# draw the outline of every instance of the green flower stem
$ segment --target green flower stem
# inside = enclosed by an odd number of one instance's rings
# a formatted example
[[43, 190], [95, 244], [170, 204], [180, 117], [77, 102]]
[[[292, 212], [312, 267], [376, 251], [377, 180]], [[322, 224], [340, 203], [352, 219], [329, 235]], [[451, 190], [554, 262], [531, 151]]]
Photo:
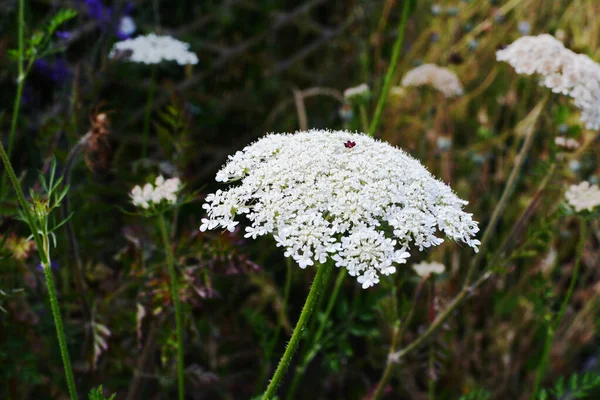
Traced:
[[68, 387], [71, 399], [76, 400], [78, 399], [69, 355], [65, 336], [64, 329], [57, 298], [55, 285], [52, 274], [52, 269], [49, 263], [43, 264], [43, 268], [45, 276], [49, 294], [52, 312], [59, 344]]
[[317, 300], [323, 288], [323, 281], [329, 269], [334, 268], [327, 263], [316, 266], [317, 271], [299, 318], [287, 347], [269, 384], [262, 398], [264, 400], [270, 400], [274, 398], [277, 388], [283, 379], [288, 367], [299, 344], [301, 338], [304, 333]]
[[168, 234], [164, 215], [162, 213], [158, 218], [161, 234], [166, 255], [168, 268], [171, 282], [171, 295], [174, 304], [176, 321], [177, 347], [178, 360], [177, 361], [178, 391], [178, 396], [179, 400], [184, 400], [184, 368], [183, 335], [181, 304], [178, 292], [178, 280], [175, 268], [173, 253]]
[[75, 387], [73, 374], [70, 362], [62, 320], [60, 313], [56, 291], [52, 275], [51, 265], [47, 249], [46, 242], [39, 233], [36, 227], [33, 217], [13, 168], [10, 162], [9, 157], [0, 140], [0, 156], [17, 195], [18, 201], [23, 211], [23, 213], [32, 233], [33, 238], [38, 250], [46, 278], [50, 299], [52, 311], [64, 367], [71, 400], [77, 400], [77, 395]]
[[552, 321], [547, 333], [541, 360], [540, 361], [534, 386], [533, 394], [530, 399], [536, 399], [540, 390], [541, 382], [545, 374], [548, 365], [548, 361], [554, 337], [557, 330], [564, 316], [578, 279], [582, 256], [583, 254], [586, 235], [586, 221], [581, 219], [580, 224], [579, 240], [577, 248], [577, 252], [575, 261], [575, 265], [572, 272], [571, 279], [566, 295], [563, 300], [559, 312], [553, 322]]
[[380, 122], [384, 106], [387, 99], [391, 84], [398, 62], [399, 57], [401, 52], [408, 15], [409, 3], [411, 1], [405, 0], [403, 2], [403, 9], [400, 23], [398, 27], [398, 35], [393, 48], [392, 57], [384, 79], [383, 87], [379, 97], [374, 116], [371, 122], [370, 128], [368, 133], [372, 137], [374, 136]]
[[513, 167], [500, 199], [494, 210], [490, 220], [483, 234], [479, 251], [473, 259], [465, 279], [465, 287], [469, 285], [490, 241], [494, 235], [496, 227], [500, 219], [517, 184], [520, 175], [521, 169], [533, 143], [536, 124], [543, 109], [548, 100], [549, 96], [547, 94], [521, 123], [525, 123], [524, 130], [525, 139], [519, 152], [515, 159]]
[[147, 158], [149, 136], [150, 124], [153, 106], [153, 102], [155, 89], [156, 69], [156, 65], [152, 65], [151, 70], [151, 74], [148, 92], [148, 95], [146, 109], [144, 120], [143, 132], [142, 153], [142, 158]]
[[296, 368], [294, 376], [287, 398], [289, 400], [293, 400], [297, 389], [300, 382], [308, 365], [316, 355], [320, 347], [318, 343], [324, 332], [327, 322], [335, 304], [343, 282], [346, 275], [346, 269], [342, 268], [337, 277], [332, 294], [329, 298], [323, 317], [319, 322], [319, 326], [314, 336], [309, 339], [309, 346], [308, 351], [304, 353], [299, 364]]
[[[8, 159], [10, 159], [14, 144], [14, 137], [16, 133], [16, 129], [20, 108], [23, 87], [25, 82], [24, 63], [24, 35], [23, 31], [24, 27], [24, 0], [19, 0], [18, 5], [18, 19], [17, 23], [18, 27], [18, 57], [17, 62], [18, 66], [17, 91], [13, 108], [12, 118], [8, 142]], [[2, 173], [2, 177], [0, 187], [0, 197], [3, 197], [6, 193], [6, 175]]]

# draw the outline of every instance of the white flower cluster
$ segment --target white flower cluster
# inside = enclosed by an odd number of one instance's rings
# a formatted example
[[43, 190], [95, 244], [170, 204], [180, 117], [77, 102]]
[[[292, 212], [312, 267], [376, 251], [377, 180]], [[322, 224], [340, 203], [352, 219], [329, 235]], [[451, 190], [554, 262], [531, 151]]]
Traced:
[[163, 176], [158, 176], [155, 181], [155, 186], [148, 182], [143, 187], [136, 186], [131, 190], [130, 195], [133, 204], [144, 209], [148, 209], [152, 206], [158, 205], [162, 202], [165, 201], [170, 204], [174, 204], [177, 200], [177, 195], [181, 187], [181, 182], [179, 178], [173, 178], [165, 180]]
[[428, 85], [441, 92], [447, 98], [458, 96], [463, 94], [463, 88], [461, 83], [455, 73], [446, 68], [440, 67], [434, 64], [424, 64], [413, 69], [406, 73], [402, 80], [401, 85], [405, 87], [410, 86], [421, 86]]
[[572, 150], [577, 149], [580, 145], [579, 141], [575, 139], [562, 136], [557, 136], [554, 141], [557, 146], [570, 150]]
[[596, 130], [600, 128], [600, 66], [586, 55], [576, 53], [566, 48], [559, 40], [548, 34], [544, 34], [537, 36], [523, 36], [504, 49], [496, 52], [497, 60], [509, 63], [518, 73], [527, 75], [538, 74], [542, 77], [541, 84], [556, 93], [564, 94], [573, 98], [575, 106], [582, 112], [580, 118], [587, 128]]
[[597, 184], [591, 185], [586, 180], [576, 185], [571, 185], [565, 194], [568, 204], [574, 208], [576, 212], [580, 212], [586, 210], [592, 211], [596, 207], [600, 206], [600, 189]]
[[417, 161], [401, 150], [362, 134], [339, 131], [312, 130], [293, 134], [274, 134], [268, 135], [233, 155], [216, 176], [218, 182], [238, 182], [228, 188], [208, 195], [203, 206], [208, 215], [202, 222], [201, 231], [221, 227], [232, 231], [239, 222], [233, 219], [238, 215], [244, 215], [250, 223], [246, 230], [246, 237], [255, 237], [272, 233], [278, 246], [285, 247], [285, 257], [291, 257], [303, 268], [332, 259], [337, 267], [344, 267], [365, 289], [379, 282], [379, 274], [386, 275], [394, 273], [398, 264], [406, 263], [409, 246], [415, 246], [420, 250], [443, 243], [443, 239], [436, 236], [438, 229], [452, 239], [462, 241], [477, 250], [478, 240], [472, 238], [479, 230], [471, 215], [461, 210], [467, 202], [458, 198], [447, 185], [437, 180]]
[[413, 268], [416, 273], [423, 278], [431, 274], [442, 274], [445, 270], [445, 265], [438, 262], [433, 262], [429, 263], [424, 261], [423, 262], [413, 265]]
[[189, 44], [180, 41], [170, 36], [159, 36], [153, 33], [148, 35], [125, 40], [115, 43], [109, 55], [109, 58], [117, 58], [123, 54], [132, 53], [126, 58], [130, 61], [138, 63], [153, 64], [157, 64], [163, 61], [176, 61], [179, 65], [194, 64], [198, 64], [198, 58], [196, 54], [189, 51]]
[[368, 95], [370, 91], [369, 86], [365, 83], [362, 84], [355, 87], [347, 88], [343, 93], [344, 97], [346, 100], [350, 100], [355, 97], [364, 96]]

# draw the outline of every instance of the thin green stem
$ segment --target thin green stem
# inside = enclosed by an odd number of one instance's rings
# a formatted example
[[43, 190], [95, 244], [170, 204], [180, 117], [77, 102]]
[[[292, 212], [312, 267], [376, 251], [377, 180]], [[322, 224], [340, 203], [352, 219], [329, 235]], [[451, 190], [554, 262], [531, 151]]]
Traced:
[[156, 69], [155, 64], [151, 68], [151, 74], [148, 92], [148, 95], [146, 109], [144, 120], [143, 132], [142, 153], [142, 158], [146, 158], [147, 156], [149, 136], [150, 125], [153, 106], [153, 102], [155, 89]]
[[519, 180], [521, 169], [533, 143], [536, 124], [549, 97], [547, 94], [530, 113], [524, 120], [525, 124], [524, 133], [525, 137], [521, 149], [515, 159], [513, 167], [500, 199], [494, 210], [490, 220], [483, 234], [480, 246], [479, 251], [473, 259], [466, 276], [464, 286], [466, 287], [469, 285], [490, 241], [494, 236], [494, 232], [497, 225]]
[[339, 273], [335, 283], [334, 288], [327, 305], [323, 317], [318, 321], [319, 325], [315, 333], [315, 335], [308, 339], [309, 344], [306, 352], [303, 353], [301, 360], [295, 371], [294, 377], [287, 396], [287, 399], [294, 399], [296, 391], [305, 371], [309, 364], [316, 355], [320, 347], [318, 343], [324, 332], [327, 322], [335, 304], [343, 282], [346, 275], [346, 270], [344, 267]]
[[579, 239], [575, 263], [571, 277], [571, 280], [566, 295], [563, 300], [559, 312], [551, 323], [547, 333], [541, 360], [538, 369], [535, 383], [533, 393], [531, 397], [532, 400], [537, 398], [540, 388], [542, 380], [543, 379], [548, 365], [548, 361], [554, 337], [557, 330], [564, 316], [578, 279], [581, 262], [584, 249], [586, 234], [586, 221], [581, 219], [580, 226]]
[[[18, 5], [18, 22], [17, 20], [18, 30], [17, 36], [18, 44], [18, 57], [17, 62], [18, 66], [17, 91], [14, 103], [7, 150], [9, 160], [12, 153], [14, 144], [14, 140], [20, 109], [21, 100], [23, 88], [25, 82], [24, 63], [24, 0], [19, 0]], [[6, 175], [2, 173], [2, 178], [0, 188], [0, 197], [3, 197], [6, 193]]]
[[177, 349], [177, 358], [178, 396], [179, 400], [184, 400], [185, 393], [184, 390], [184, 368], [183, 335], [181, 303], [179, 298], [178, 287], [178, 279], [175, 268], [174, 257], [167, 230], [165, 218], [162, 213], [158, 218], [162, 239], [166, 255], [168, 268], [171, 282], [171, 295], [174, 304], [176, 321]]
[[46, 264], [42, 263], [48, 289], [50, 300], [53, 317], [62, 358], [64, 369], [71, 400], [75, 400], [78, 399], [69, 355], [65, 336], [64, 329], [57, 298], [55, 285], [52, 274], [52, 269], [48, 260]]
[[392, 57], [385, 76], [382, 90], [379, 97], [374, 116], [369, 129], [369, 135], [373, 137], [379, 125], [383, 111], [384, 106], [390, 89], [391, 84], [398, 62], [402, 48], [407, 20], [410, 0], [403, 0], [403, 9], [401, 19], [398, 28], [398, 35], [393, 48]]
[[283, 379], [286, 372], [291, 362], [293, 356], [299, 344], [301, 338], [306, 328], [316, 302], [323, 288], [323, 281], [329, 269], [334, 268], [327, 263], [317, 266], [317, 271], [299, 318], [287, 347], [269, 384], [262, 398], [264, 400], [271, 400], [275, 395], [277, 388]]

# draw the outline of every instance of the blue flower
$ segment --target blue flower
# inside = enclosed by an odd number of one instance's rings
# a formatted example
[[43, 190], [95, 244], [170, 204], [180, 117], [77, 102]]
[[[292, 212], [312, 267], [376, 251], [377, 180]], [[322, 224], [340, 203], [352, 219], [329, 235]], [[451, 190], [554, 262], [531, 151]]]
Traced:
[[50, 62], [45, 59], [39, 59], [34, 62], [34, 69], [41, 75], [46, 78], [51, 80], [57, 84], [61, 84], [69, 80], [72, 76], [72, 72], [67, 62], [63, 59], [59, 59], [53, 62]]

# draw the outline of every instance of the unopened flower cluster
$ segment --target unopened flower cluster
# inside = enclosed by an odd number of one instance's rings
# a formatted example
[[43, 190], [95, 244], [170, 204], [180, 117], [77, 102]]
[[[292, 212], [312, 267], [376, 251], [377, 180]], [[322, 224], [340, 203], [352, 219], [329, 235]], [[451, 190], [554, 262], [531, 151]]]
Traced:
[[370, 90], [367, 84], [363, 83], [355, 87], [347, 88], [343, 93], [345, 99], [347, 100], [351, 100], [358, 97], [365, 97], [369, 95], [370, 94]]
[[586, 211], [584, 210], [593, 211], [596, 207], [600, 206], [600, 189], [597, 184], [591, 185], [588, 181], [584, 181], [576, 185], [571, 185], [565, 194], [565, 197], [569, 205], [574, 208], [576, 212]]
[[401, 85], [405, 87], [410, 86], [430, 86], [439, 91], [447, 98], [458, 96], [463, 94], [463, 88], [461, 83], [455, 73], [446, 68], [440, 67], [434, 64], [424, 64], [413, 69], [406, 73], [402, 80]]
[[138, 63], [151, 64], [157, 64], [163, 61], [174, 61], [181, 65], [194, 64], [198, 64], [198, 58], [196, 54], [189, 51], [189, 44], [180, 41], [170, 36], [159, 36], [155, 34], [151, 34], [144, 36], [140, 36], [115, 43], [109, 55], [109, 58], [117, 58], [127, 55], [127, 60]]
[[478, 240], [474, 239], [479, 227], [462, 208], [467, 202], [458, 198], [447, 185], [437, 180], [417, 161], [401, 150], [362, 134], [339, 131], [312, 130], [293, 134], [274, 134], [268, 135], [233, 155], [217, 174], [216, 181], [234, 183], [225, 190], [219, 190], [207, 196], [204, 206], [208, 215], [202, 222], [201, 230], [221, 228], [233, 231], [238, 223], [234, 218], [243, 214], [247, 219], [246, 238], [272, 234], [278, 246], [285, 248], [285, 257], [291, 257], [303, 268], [332, 259], [337, 267], [344, 267], [365, 289], [379, 282], [379, 276], [395, 273], [397, 265], [406, 263], [409, 248], [413, 246], [420, 250], [443, 243], [443, 239], [435, 235], [440, 231], [453, 240], [462, 241], [477, 250]]
[[173, 178], [165, 180], [163, 176], [158, 176], [155, 180], [155, 184], [147, 183], [142, 187], [136, 186], [131, 190], [130, 195], [133, 205], [146, 210], [160, 205], [164, 202], [167, 204], [174, 204], [177, 200], [177, 195], [181, 188], [181, 182], [179, 178]]
[[438, 262], [433, 262], [429, 263], [424, 261], [423, 262], [413, 265], [413, 269], [420, 277], [425, 277], [431, 274], [442, 274], [445, 270], [445, 265]]
[[580, 145], [579, 141], [575, 139], [562, 136], [557, 136], [555, 139], [555, 144], [558, 146], [568, 150], [572, 150], [577, 149]]
[[580, 118], [587, 128], [596, 130], [600, 128], [600, 66], [586, 55], [576, 53], [566, 48], [559, 40], [548, 34], [543, 34], [538, 36], [525, 36], [518, 39], [506, 48], [497, 52], [497, 60], [509, 63], [517, 73], [529, 75], [537, 74], [541, 76], [541, 84], [554, 92], [570, 96], [574, 101], [575, 106], [582, 112]]

